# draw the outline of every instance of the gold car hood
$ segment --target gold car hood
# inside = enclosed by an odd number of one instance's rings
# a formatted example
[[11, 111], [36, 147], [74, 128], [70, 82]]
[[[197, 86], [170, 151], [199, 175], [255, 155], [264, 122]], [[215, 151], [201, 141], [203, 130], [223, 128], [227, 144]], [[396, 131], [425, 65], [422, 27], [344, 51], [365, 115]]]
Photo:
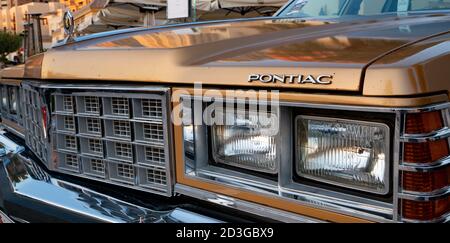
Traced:
[[[401, 16], [385, 16], [381, 18], [367, 18], [341, 22], [292, 19], [262, 19], [214, 22], [124, 31], [89, 37], [50, 50], [42, 57], [40, 62], [35, 60], [31, 63], [40, 63], [40, 79], [69, 80], [135, 81], [165, 83], [192, 84], [196, 82], [213, 85], [273, 87], [284, 88], [333, 90], [338, 91], [362, 91], [364, 72], [367, 66], [392, 51], [428, 36], [450, 30], [450, 15], [441, 15]], [[295, 75], [305, 82], [291, 81], [286, 76]], [[271, 80], [270, 75], [285, 76], [286, 80], [277, 79]], [[24, 73], [36, 73], [36, 66], [29, 64], [30, 71]], [[316, 81], [321, 77], [326, 77], [323, 82], [313, 82], [309, 77]], [[253, 82], [248, 82], [251, 75], [255, 78]], [[255, 75], [265, 76], [258, 80]]]

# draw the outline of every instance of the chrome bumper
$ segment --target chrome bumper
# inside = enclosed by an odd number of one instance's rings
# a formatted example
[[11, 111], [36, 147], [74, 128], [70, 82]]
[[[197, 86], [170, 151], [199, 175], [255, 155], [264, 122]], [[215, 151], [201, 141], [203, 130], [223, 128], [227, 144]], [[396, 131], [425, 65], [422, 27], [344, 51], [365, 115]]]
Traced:
[[153, 210], [129, 203], [107, 195], [102, 194], [90, 189], [53, 177], [41, 168], [38, 163], [28, 156], [23, 146], [6, 137], [4, 132], [0, 132], [0, 211], [7, 213], [9, 217], [18, 222], [101, 222], [124, 223], [218, 223], [222, 221], [177, 207], [167, 211], [161, 211]]

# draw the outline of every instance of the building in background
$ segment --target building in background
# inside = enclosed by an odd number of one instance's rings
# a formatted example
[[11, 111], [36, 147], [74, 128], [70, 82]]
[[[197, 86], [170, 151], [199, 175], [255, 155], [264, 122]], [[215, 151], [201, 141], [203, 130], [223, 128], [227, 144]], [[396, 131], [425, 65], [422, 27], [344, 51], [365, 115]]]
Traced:
[[9, 13], [9, 9], [11, 8], [11, 1], [13, 0], [0, 0], [0, 30], [2, 30], [4, 31], [8, 29], [11, 22], [11, 16], [8, 14], [5, 13]]
[[73, 12], [80, 10], [80, 9], [89, 4], [92, 0], [58, 0], [61, 2], [59, 3], [63, 3], [66, 6]]
[[0, 29], [13, 32], [17, 34], [24, 33], [25, 27], [29, 20], [26, 15], [40, 15], [40, 21], [43, 45], [44, 48], [49, 48], [52, 43], [52, 37], [55, 30], [61, 27], [54, 23], [60, 23], [62, 19], [63, 14], [66, 9], [65, 5], [57, 1], [53, 2], [36, 1], [16, 0], [21, 3], [24, 3], [16, 6], [15, 3], [12, 7], [2, 8], [0, 11]]
[[62, 19], [64, 12], [68, 9], [75, 12], [88, 5], [92, 0], [0, 0], [0, 31], [10, 31], [18, 34], [22, 34], [29, 19], [26, 15], [33, 14], [40, 15], [40, 21], [43, 45], [45, 49], [49, 47], [58, 40], [64, 37], [62, 26]]

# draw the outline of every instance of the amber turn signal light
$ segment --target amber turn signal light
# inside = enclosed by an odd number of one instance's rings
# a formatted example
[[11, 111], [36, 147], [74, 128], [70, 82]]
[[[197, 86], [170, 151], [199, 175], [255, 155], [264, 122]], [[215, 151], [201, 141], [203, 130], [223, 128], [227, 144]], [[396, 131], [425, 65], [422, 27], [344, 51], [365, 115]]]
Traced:
[[439, 140], [419, 143], [404, 143], [404, 161], [410, 163], [427, 163], [434, 162], [445, 157], [449, 155], [449, 148], [447, 139], [443, 139]]
[[438, 200], [422, 202], [418, 201], [404, 200], [402, 201], [403, 217], [408, 219], [417, 220], [432, 220], [437, 219], [442, 216], [449, 211], [450, 207], [449, 206], [450, 197], [446, 197], [448, 198], [438, 199]]
[[[446, 188], [450, 185], [450, 167], [437, 168], [433, 170], [420, 172], [402, 171], [402, 188], [406, 194], [422, 193], [424, 198], [429, 198], [429, 201], [423, 201], [418, 198], [414, 200], [405, 199], [401, 200], [402, 218], [409, 220], [415, 220], [424, 221], [437, 220], [450, 211], [450, 197], [445, 197], [437, 199], [431, 197], [432, 193], [437, 193], [437, 190], [442, 190]], [[403, 163], [413, 163], [430, 164], [430, 168], [439, 163], [435, 163], [449, 156], [450, 152], [448, 138], [430, 141], [403, 142]], [[414, 113], [406, 115], [405, 134], [420, 136], [426, 137], [430, 133], [443, 129], [445, 127], [442, 115], [442, 111], [431, 111], [433, 112]]]
[[[448, 139], [442, 139], [440, 140], [426, 142], [414, 143], [408, 142], [404, 143], [404, 161], [410, 163], [427, 163], [434, 162], [449, 155]], [[439, 130], [444, 127], [441, 111], [431, 111], [433, 112], [413, 113], [406, 115], [406, 134], [424, 134]]]
[[433, 112], [415, 113], [411, 113], [406, 116], [406, 134], [418, 134], [429, 133], [443, 128], [443, 123], [441, 113], [440, 111], [431, 111]]
[[422, 192], [431, 192], [440, 189], [444, 188], [450, 184], [450, 167], [445, 168], [430, 172], [409, 172], [407, 171], [403, 172], [403, 189], [407, 191]]

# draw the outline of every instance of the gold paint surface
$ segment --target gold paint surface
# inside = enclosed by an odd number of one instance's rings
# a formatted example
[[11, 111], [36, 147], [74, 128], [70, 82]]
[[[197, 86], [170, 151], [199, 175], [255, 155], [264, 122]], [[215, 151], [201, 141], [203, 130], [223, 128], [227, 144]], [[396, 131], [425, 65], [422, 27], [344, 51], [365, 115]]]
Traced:
[[[384, 55], [415, 40], [450, 29], [450, 15], [436, 15], [400, 17], [353, 22], [304, 21], [292, 19], [260, 19], [244, 21], [197, 24], [132, 31], [84, 40], [59, 47], [47, 52], [42, 61], [41, 78], [60, 81], [65, 79], [95, 81], [145, 82], [183, 85], [196, 83], [234, 87], [261, 88], [286, 88], [302, 90], [345, 91], [359, 92], [369, 96], [394, 96], [440, 92], [447, 92], [450, 88], [442, 83], [442, 77], [437, 79], [449, 58], [447, 52], [440, 53], [439, 60], [422, 53], [442, 48], [441, 44], [448, 41], [448, 36], [437, 41], [424, 41], [421, 47], [403, 48], [391, 55]], [[330, 85], [271, 82], [248, 82], [250, 74], [301, 75], [332, 75], [333, 79]], [[406, 57], [408, 65], [394, 62], [383, 64], [383, 59], [390, 60], [391, 56]], [[364, 72], [366, 65], [372, 61], [376, 63]], [[35, 78], [40, 76], [33, 71]], [[34, 65], [26, 65], [31, 69]]]

